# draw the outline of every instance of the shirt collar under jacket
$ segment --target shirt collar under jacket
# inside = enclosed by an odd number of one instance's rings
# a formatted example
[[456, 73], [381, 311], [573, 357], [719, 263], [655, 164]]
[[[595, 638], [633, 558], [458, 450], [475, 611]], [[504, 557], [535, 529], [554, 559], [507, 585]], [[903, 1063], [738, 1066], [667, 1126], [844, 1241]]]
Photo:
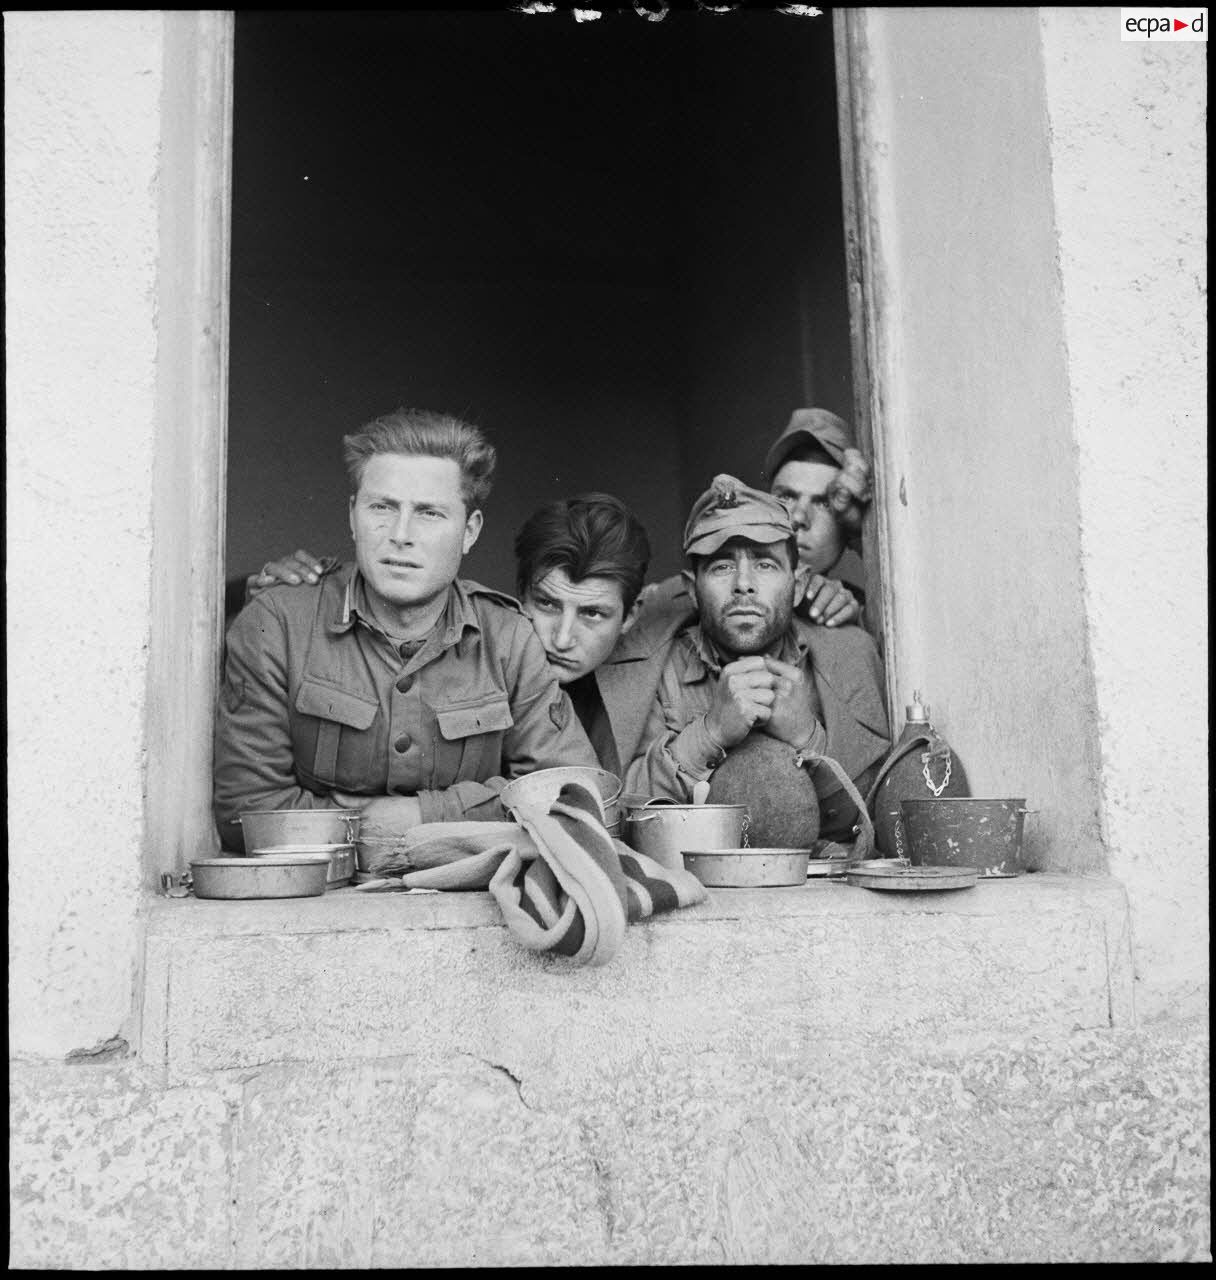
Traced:
[[[365, 581], [357, 566], [353, 566], [336, 602], [338, 607], [328, 626], [330, 634], [342, 634], [351, 630], [358, 621], [381, 635], [385, 634], [368, 607]], [[442, 633], [442, 643], [446, 646], [454, 644], [460, 639], [467, 626], [480, 631], [480, 624], [475, 608], [461, 580], [456, 578], [450, 586], [444, 610], [434, 630]]]
[[[711, 674], [716, 677], [720, 675], [722, 668], [731, 659], [726, 659], [698, 624], [690, 629], [688, 637], [692, 650], [691, 659], [682, 677], [682, 683], [689, 684], [700, 682]], [[779, 660], [797, 666], [806, 655], [808, 647], [792, 622], [782, 639], [777, 656]]]

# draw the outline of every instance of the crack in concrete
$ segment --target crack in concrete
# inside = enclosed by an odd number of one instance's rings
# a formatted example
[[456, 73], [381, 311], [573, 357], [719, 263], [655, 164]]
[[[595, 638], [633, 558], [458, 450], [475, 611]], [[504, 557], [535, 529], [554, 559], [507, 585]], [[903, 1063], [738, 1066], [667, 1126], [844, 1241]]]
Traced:
[[518, 1077], [508, 1068], [501, 1064], [491, 1062], [485, 1059], [479, 1059], [486, 1066], [495, 1072], [505, 1076], [511, 1081], [521, 1104], [530, 1111], [535, 1111], [534, 1107], [527, 1101], [522, 1092], [522, 1080]]
[[128, 1041], [120, 1036], [114, 1036], [90, 1048], [79, 1048], [68, 1052], [64, 1061], [71, 1063], [96, 1062], [127, 1058], [133, 1055]]
[[604, 1230], [605, 1248], [612, 1249], [616, 1227], [616, 1217], [613, 1206], [610, 1171], [601, 1160], [597, 1151], [593, 1133], [590, 1126], [584, 1121], [580, 1121], [578, 1126], [583, 1145], [593, 1167], [597, 1208], [600, 1214]]

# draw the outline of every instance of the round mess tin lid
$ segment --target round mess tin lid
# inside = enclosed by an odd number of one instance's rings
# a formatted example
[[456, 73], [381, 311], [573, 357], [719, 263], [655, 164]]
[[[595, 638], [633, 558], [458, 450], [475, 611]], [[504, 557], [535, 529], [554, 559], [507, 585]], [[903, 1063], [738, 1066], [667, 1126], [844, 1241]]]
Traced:
[[736, 856], [809, 855], [811, 851], [805, 848], [781, 847], [769, 847], [744, 846], [703, 849], [689, 849], [680, 851], [690, 856]]
[[978, 876], [978, 869], [928, 865], [924, 866], [904, 866], [896, 860], [883, 860], [887, 865], [860, 864], [846, 871], [846, 879], [849, 884], [872, 889], [903, 891], [920, 891], [967, 888], [975, 886]]
[[356, 844], [349, 842], [341, 842], [330, 844], [298, 844], [275, 846], [250, 851], [247, 856], [262, 859], [272, 856], [290, 854], [306, 854], [323, 853], [328, 855], [354, 849]]
[[190, 867], [242, 867], [276, 865], [313, 865], [330, 862], [330, 854], [324, 851], [294, 852], [280, 850], [257, 856], [256, 860], [251, 856], [243, 856], [221, 857], [191, 860]]

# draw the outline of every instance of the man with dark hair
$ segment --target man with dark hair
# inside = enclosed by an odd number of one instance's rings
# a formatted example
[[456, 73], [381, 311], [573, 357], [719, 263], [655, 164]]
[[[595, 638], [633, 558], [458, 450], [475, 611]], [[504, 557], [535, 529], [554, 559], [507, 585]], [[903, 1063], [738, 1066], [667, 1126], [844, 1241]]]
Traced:
[[345, 806], [360, 809], [371, 828], [390, 835], [424, 822], [463, 818], [500, 820], [502, 782], [539, 768], [564, 764], [596, 765], [595, 754], [547, 662], [543, 647], [513, 599], [456, 576], [480, 532], [496, 459], [494, 449], [477, 427], [428, 411], [398, 410], [343, 439], [351, 489], [349, 512], [356, 561], [313, 585], [273, 587], [258, 594], [230, 626], [215, 737], [214, 810], [224, 847], [242, 848], [239, 814], [244, 810]]
[[658, 694], [642, 736], [642, 746], [627, 770], [626, 790], [690, 802], [698, 783], [709, 783], [711, 799], [716, 776], [733, 754], [760, 735], [766, 793], [781, 796], [782, 780], [773, 773], [785, 769], [791, 796], [805, 783], [804, 762], [813, 761], [810, 778], [821, 809], [819, 832], [825, 839], [850, 841], [859, 812], [836, 770], [818, 763], [824, 755], [837, 763], [861, 794], [889, 747], [881, 667], [873, 640], [858, 627], [817, 628], [794, 615], [809, 580], [809, 570], [799, 562], [795, 527], [783, 502], [721, 474], [692, 507], [682, 540], [689, 568], [683, 573], [697, 610], [697, 622], [675, 638], [659, 679]]
[[609, 680], [607, 703], [598, 674], [637, 621], [639, 599], [651, 555], [645, 527], [625, 504], [612, 495], [593, 493], [554, 502], [538, 509], [522, 526], [515, 539], [517, 589], [526, 614], [530, 617], [560, 684], [566, 691], [604, 769], [620, 777], [636, 742], [621, 742], [609, 703], [614, 701], [615, 684]]

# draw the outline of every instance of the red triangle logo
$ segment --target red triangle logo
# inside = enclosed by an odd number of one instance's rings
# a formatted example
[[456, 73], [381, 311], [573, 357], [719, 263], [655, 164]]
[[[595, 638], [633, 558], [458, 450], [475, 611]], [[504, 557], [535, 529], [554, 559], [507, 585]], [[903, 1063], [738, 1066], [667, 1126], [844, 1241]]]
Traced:
[[1188, 27], [1189, 23], [1174, 19], [1173, 22], [1173, 30], [1175, 33], [1180, 30]]

